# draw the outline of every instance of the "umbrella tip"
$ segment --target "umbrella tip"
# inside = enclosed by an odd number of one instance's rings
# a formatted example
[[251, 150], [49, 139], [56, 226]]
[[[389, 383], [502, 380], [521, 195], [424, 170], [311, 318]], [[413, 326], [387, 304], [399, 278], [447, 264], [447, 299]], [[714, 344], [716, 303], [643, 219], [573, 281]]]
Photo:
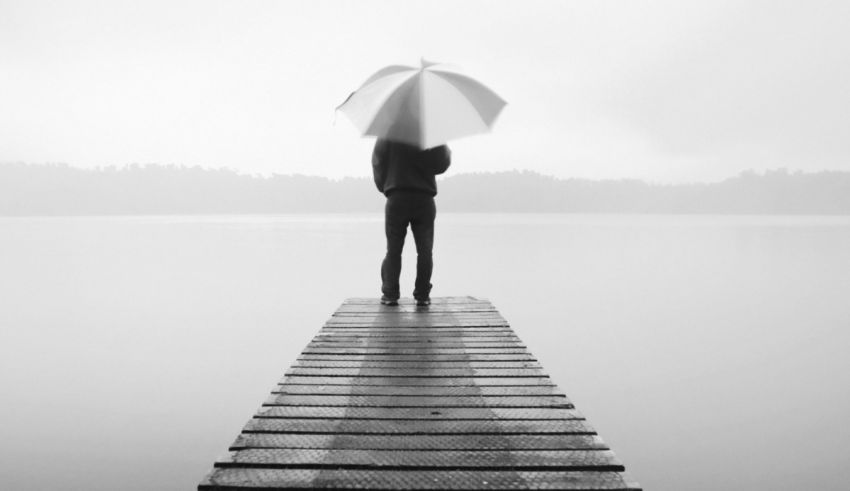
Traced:
[[431, 66], [439, 64], [439, 62], [434, 62], [426, 60], [424, 57], [420, 57], [421, 62], [421, 66], [423, 69]]

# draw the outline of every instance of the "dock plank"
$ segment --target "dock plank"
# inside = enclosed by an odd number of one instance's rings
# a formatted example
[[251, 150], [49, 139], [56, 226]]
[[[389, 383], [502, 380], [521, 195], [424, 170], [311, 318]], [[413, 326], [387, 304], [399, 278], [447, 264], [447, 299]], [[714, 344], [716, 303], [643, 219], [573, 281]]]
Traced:
[[460, 377], [364, 377], [355, 376], [349, 377], [303, 376], [287, 375], [281, 381], [281, 385], [292, 384], [321, 385], [364, 385], [369, 386], [373, 385], [396, 386], [400, 387], [407, 386], [517, 386], [540, 385], [553, 385], [552, 381], [546, 375], [523, 377]]
[[287, 371], [198, 487], [202, 490], [293, 490], [318, 489], [411, 490], [505, 490], [546, 489], [577, 490], [640, 490], [620, 462], [584, 416], [554, 382], [491, 302], [471, 297], [434, 298], [430, 307], [418, 307], [409, 299], [402, 299], [398, 307], [383, 306], [374, 298], [348, 298], [327, 321]]
[[305, 395], [271, 394], [263, 405], [314, 406], [371, 407], [403, 407], [407, 406], [436, 407], [571, 407], [570, 401], [564, 396], [421, 396], [403, 397], [395, 395], [386, 396], [354, 395]]
[[466, 367], [476, 369], [519, 369], [528, 368], [543, 369], [537, 361], [449, 361], [428, 363], [427, 361], [405, 361], [359, 360], [300, 360], [295, 361], [291, 367], [318, 368], [381, 368], [404, 369], [426, 369], [443, 368], [458, 369]]
[[437, 331], [424, 331], [420, 329], [412, 329], [406, 332], [400, 332], [400, 329], [390, 330], [366, 329], [359, 330], [349, 329], [342, 329], [338, 330], [326, 329], [319, 332], [315, 339], [320, 340], [332, 340], [349, 338], [369, 340], [369, 339], [395, 341], [403, 342], [412, 339], [421, 339], [436, 338], [450, 340], [479, 340], [483, 338], [490, 340], [516, 340], [520, 339], [510, 330], [483, 330], [457, 331], [453, 330]]
[[385, 336], [366, 336], [362, 334], [353, 334], [346, 332], [339, 332], [331, 334], [321, 332], [312, 340], [336, 343], [348, 343], [353, 342], [362, 343], [366, 342], [379, 343], [412, 343], [426, 341], [435, 341], [457, 343], [482, 343], [486, 342], [497, 343], [505, 343], [519, 340], [518, 336], [506, 332], [502, 333], [479, 333], [475, 335], [467, 335], [467, 333], [459, 333], [451, 336], [441, 332], [423, 332], [409, 333], [405, 335]]
[[228, 449], [233, 450], [248, 448], [322, 448], [394, 450], [455, 450], [478, 451], [497, 449], [520, 450], [566, 450], [605, 449], [609, 448], [598, 435], [528, 434], [503, 434], [499, 435], [481, 434], [454, 434], [422, 435], [412, 438], [407, 435], [349, 435], [282, 433], [241, 433]]
[[233, 490], [235, 486], [260, 489], [315, 489], [424, 490], [492, 490], [521, 489], [595, 490], [633, 490], [640, 488], [630, 481], [621, 472], [577, 471], [523, 471], [503, 470], [499, 471], [457, 470], [425, 470], [408, 471], [344, 469], [334, 470], [296, 469], [216, 468], [204, 481], [198, 489], [211, 490]]
[[523, 344], [518, 338], [505, 336], [499, 337], [459, 337], [425, 336], [399, 338], [379, 337], [353, 337], [331, 336], [317, 336], [309, 345], [325, 344], [331, 346], [338, 346], [343, 347], [350, 344], [356, 346], [368, 345], [373, 346], [395, 346], [411, 344], [418, 345], [425, 343], [433, 344], [472, 345], [495, 345], [507, 344], [514, 346]]
[[330, 377], [334, 376], [385, 377], [401, 378], [414, 376], [425, 377], [444, 377], [448, 378], [468, 376], [475, 377], [518, 377], [541, 376], [545, 374], [541, 369], [533, 368], [507, 368], [479, 369], [470, 367], [466, 368], [446, 368], [432, 367], [426, 370], [418, 369], [368, 368], [327, 368], [305, 367], [292, 367], [286, 373], [287, 375], [316, 376]]
[[216, 462], [215, 466], [220, 468], [237, 467], [268, 468], [337, 468], [343, 466], [350, 469], [415, 470], [441, 469], [448, 470], [471, 469], [496, 469], [500, 467], [509, 467], [514, 470], [554, 470], [575, 471], [580, 470], [623, 471], [624, 467], [610, 450], [488, 450], [476, 452], [450, 451], [438, 452], [415, 450], [407, 451], [383, 450], [313, 449], [246, 449], [231, 452], [227, 457]]
[[381, 318], [372, 318], [361, 316], [354, 316], [350, 317], [336, 317], [327, 320], [323, 326], [327, 329], [366, 329], [389, 328], [420, 328], [435, 332], [442, 330], [452, 331], [477, 329], [481, 330], [488, 329], [495, 330], [509, 328], [507, 321], [498, 317], [490, 316], [485, 317], [479, 316], [448, 316], [426, 320], [416, 316], [406, 317], [400, 317], [395, 319]]
[[254, 416], [258, 418], [332, 419], [369, 419], [384, 420], [388, 419], [431, 420], [485, 420], [489, 419], [504, 420], [514, 419], [519, 420], [547, 420], [586, 419], [579, 411], [573, 408], [550, 407], [542, 408], [467, 407], [463, 408], [403, 407], [385, 408], [361, 407], [297, 406], [262, 406]]
[[248, 421], [243, 429], [243, 433], [322, 433], [345, 434], [403, 434], [408, 435], [435, 434], [595, 434], [595, 431], [586, 420], [464, 420], [460, 421], [410, 420], [295, 419], [255, 418]]
[[555, 385], [539, 386], [497, 386], [493, 387], [485, 386], [379, 386], [329, 385], [308, 385], [288, 384], [278, 386], [271, 391], [276, 394], [309, 395], [376, 395], [404, 397], [439, 396], [447, 397], [466, 396], [477, 396], [504, 397], [554, 395], [565, 396]]
[[330, 355], [302, 354], [295, 360], [316, 360], [339, 361], [402, 361], [406, 362], [417, 361], [440, 363], [451, 361], [536, 361], [537, 359], [530, 353], [501, 354], [493, 355], [482, 355], [458, 353], [451, 355], [371, 355], [367, 354], [363, 355], [350, 355], [346, 356]]
[[308, 344], [309, 349], [337, 349], [360, 348], [390, 350], [407, 349], [435, 350], [444, 349], [477, 349], [494, 348], [525, 349], [525, 345], [516, 341], [470, 341], [466, 342], [460, 341], [443, 340], [421, 339], [422, 340], [394, 341], [389, 342], [370, 340], [348, 341], [318, 340]]
[[368, 354], [381, 356], [402, 355], [421, 355], [425, 354], [438, 355], [465, 354], [528, 354], [527, 348], [491, 348], [469, 347], [430, 348], [410, 348], [406, 349], [398, 348], [350, 348], [328, 347], [307, 347], [301, 354], [313, 354], [346, 355], [359, 354], [366, 355]]

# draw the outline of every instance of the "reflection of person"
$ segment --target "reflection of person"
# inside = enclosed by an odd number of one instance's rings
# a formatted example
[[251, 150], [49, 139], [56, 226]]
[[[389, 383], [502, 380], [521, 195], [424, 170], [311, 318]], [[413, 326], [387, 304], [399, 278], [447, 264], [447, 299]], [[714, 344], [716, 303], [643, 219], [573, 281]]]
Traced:
[[401, 257], [408, 224], [411, 228], [417, 251], [417, 264], [414, 297], [418, 306], [430, 305], [431, 277], [433, 265], [432, 254], [436, 210], [434, 197], [437, 193], [435, 176], [446, 171], [450, 164], [451, 156], [449, 148], [444, 145], [422, 151], [415, 146], [379, 138], [374, 147], [372, 160], [374, 181], [379, 191], [387, 197], [385, 208], [385, 227], [387, 242], [387, 251], [381, 267], [382, 293], [381, 303], [387, 305], [397, 305], [400, 294], [399, 280], [401, 269]]

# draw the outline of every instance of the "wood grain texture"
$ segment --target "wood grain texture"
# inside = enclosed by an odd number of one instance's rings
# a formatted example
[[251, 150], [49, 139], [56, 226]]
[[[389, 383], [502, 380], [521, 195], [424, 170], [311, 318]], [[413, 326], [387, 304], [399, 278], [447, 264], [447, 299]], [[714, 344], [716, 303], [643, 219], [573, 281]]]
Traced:
[[384, 306], [372, 298], [350, 298], [342, 304], [288, 370], [228, 449], [198, 486], [201, 490], [300, 490], [304, 489], [439, 490], [603, 489], [612, 490], [636, 490], [640, 489], [596, 431], [552, 380], [490, 301], [469, 297], [434, 298], [430, 307], [416, 307], [410, 299], [402, 299], [398, 307]]

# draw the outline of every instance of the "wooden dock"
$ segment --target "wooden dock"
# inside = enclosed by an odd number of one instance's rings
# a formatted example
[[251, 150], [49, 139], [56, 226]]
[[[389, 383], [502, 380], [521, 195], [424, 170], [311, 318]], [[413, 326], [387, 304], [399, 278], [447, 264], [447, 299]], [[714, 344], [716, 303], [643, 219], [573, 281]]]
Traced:
[[552, 381], [490, 302], [470, 297], [434, 298], [431, 307], [416, 308], [409, 300], [396, 307], [381, 306], [376, 299], [347, 299], [308, 345], [232, 445], [197, 488], [201, 490], [274, 489], [479, 490], [561, 489], [566, 490], [640, 490], [624, 471], [624, 467], [581, 414]]

